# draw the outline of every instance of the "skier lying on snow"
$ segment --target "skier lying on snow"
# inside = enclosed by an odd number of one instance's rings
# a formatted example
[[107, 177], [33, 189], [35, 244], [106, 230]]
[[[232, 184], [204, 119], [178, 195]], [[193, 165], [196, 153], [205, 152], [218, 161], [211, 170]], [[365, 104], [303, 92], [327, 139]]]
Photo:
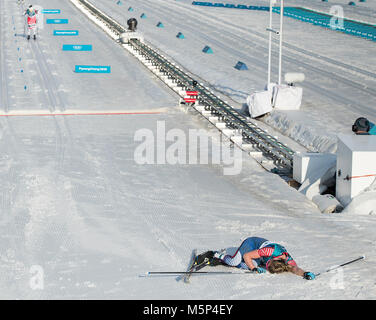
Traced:
[[[296, 263], [284, 247], [278, 244], [259, 237], [250, 237], [244, 240], [234, 255], [230, 256], [218, 251], [208, 251], [198, 256], [196, 262], [198, 265], [204, 262], [206, 257], [208, 261], [208, 265], [214, 266], [222, 264], [243, 269], [251, 270], [252, 272], [263, 273], [267, 271], [274, 273], [291, 272], [307, 280], [311, 280], [315, 279], [315, 275], [311, 272], [306, 272], [298, 267]], [[253, 260], [257, 262], [257, 268], [254, 264]]]

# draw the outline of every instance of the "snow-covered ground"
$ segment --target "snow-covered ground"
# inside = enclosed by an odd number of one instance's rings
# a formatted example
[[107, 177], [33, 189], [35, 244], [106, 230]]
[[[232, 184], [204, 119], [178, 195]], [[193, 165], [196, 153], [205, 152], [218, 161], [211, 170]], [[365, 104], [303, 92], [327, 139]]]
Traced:
[[[250, 92], [263, 89], [267, 81], [268, 34], [265, 30], [269, 23], [268, 13], [248, 10], [192, 6], [190, 1], [128, 1], [118, 6], [115, 1], [92, 1], [100, 8], [110, 13], [114, 18], [125, 23], [131, 17], [139, 17], [142, 13], [146, 13], [147, 19], [139, 19], [139, 30], [144, 33], [146, 40], [160, 49], [200, 78], [207, 81], [217, 91], [224, 94], [233, 100], [235, 105], [241, 106]], [[298, 112], [275, 112], [265, 121], [301, 143], [310, 150], [324, 152], [336, 152], [336, 134], [351, 132], [351, 126], [357, 117], [364, 116], [376, 122], [375, 93], [376, 68], [375, 67], [374, 42], [325, 29], [285, 17], [283, 72], [304, 72], [307, 78], [301, 85], [304, 89], [303, 108]], [[278, 71], [278, 47], [275, 41], [272, 64], [273, 74], [272, 81], [277, 81]], [[249, 72], [240, 72], [233, 68], [238, 61], [244, 62], [249, 68]], [[266, 5], [269, 1], [240, 1], [241, 4], [253, 5], [255, 4]], [[207, 45], [213, 49], [213, 54], [204, 55], [201, 50]], [[184, 41], [175, 37], [178, 32], [182, 32], [185, 37]], [[165, 28], [156, 28], [157, 22], [162, 22]], [[278, 28], [279, 15], [275, 15], [274, 20]], [[323, 3], [322, 11], [327, 11], [327, 4]], [[308, 1], [295, 2], [301, 6]], [[348, 8], [344, 7], [345, 17]], [[130, 6], [134, 11], [127, 11]]]
[[[192, 113], [186, 113], [177, 105], [178, 97], [135, 59], [90, 22], [67, 0], [39, 0], [37, 4], [45, 8], [62, 9], [59, 18], [69, 18], [69, 25], [44, 25], [36, 42], [27, 42], [23, 36], [23, 19], [20, 9], [14, 0], [0, 0], [1, 70], [1, 111], [62, 111], [66, 110], [107, 112], [122, 111], [124, 115], [35, 116], [0, 117], [0, 197], [0, 299], [269, 299], [376, 299], [374, 216], [360, 216], [351, 211], [344, 214], [322, 215], [316, 206], [277, 176], [264, 171], [252, 158], [244, 156], [240, 174], [224, 175], [224, 165], [208, 164], [161, 164], [139, 165], [135, 160], [135, 151], [140, 144], [134, 136], [141, 129], [157, 135], [158, 124], [164, 123], [167, 131], [177, 129], [186, 134], [193, 129], [211, 129], [206, 122]], [[158, 48], [224, 96], [237, 108], [241, 108], [248, 94], [264, 87], [266, 81], [267, 55], [267, 13], [194, 6], [188, 0], [128, 0], [119, 5], [113, 0], [90, 0], [97, 6], [123, 24], [131, 17], [136, 17], [147, 42]], [[302, 109], [298, 112], [273, 112], [265, 121], [311, 150], [336, 152], [336, 133], [350, 132], [353, 121], [359, 116], [365, 116], [376, 123], [375, 94], [376, 67], [374, 43], [286, 18], [283, 69], [287, 71], [300, 71], [306, 74]], [[310, 282], [293, 275], [225, 275], [193, 277], [190, 285], [185, 285], [171, 277], [139, 278], [146, 271], [185, 270], [192, 249], [216, 249], [237, 246], [246, 236], [259, 235], [282, 243], [303, 269], [316, 272], [366, 253], [367, 260], [347, 267], [338, 273], [327, 273]], [[111, 65], [111, 74], [78, 74], [73, 72], [75, 64]], [[62, 44], [93, 44], [93, 52], [66, 52], [61, 50]], [[375, 13], [375, 6], [370, 1], [349, 10], [359, 15]], [[57, 37], [52, 35], [53, 29], [78, 29], [79, 37]], [[299, 6], [307, 3], [327, 10], [329, 4], [316, 1], [293, 1]], [[249, 71], [237, 71], [233, 66], [240, 60], [248, 65]], [[207, 44], [215, 53], [206, 56], [201, 50]], [[176, 38], [177, 32], [183, 32], [185, 39]], [[277, 73], [277, 50], [273, 71]], [[165, 28], [155, 27], [160, 20]], [[138, 19], [143, 12], [147, 19]], [[243, 5], [255, 1], [241, 1]]]

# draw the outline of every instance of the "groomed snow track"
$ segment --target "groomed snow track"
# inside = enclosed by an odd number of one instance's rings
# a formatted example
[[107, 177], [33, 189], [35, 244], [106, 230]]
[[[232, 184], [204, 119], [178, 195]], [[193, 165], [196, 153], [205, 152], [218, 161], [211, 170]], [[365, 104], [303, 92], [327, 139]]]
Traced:
[[[217, 127], [224, 135], [228, 136], [233, 143], [238, 145], [242, 150], [246, 151], [253, 150], [249, 153], [254, 155], [256, 151], [262, 152], [263, 157], [272, 161], [273, 165], [265, 168], [284, 175], [292, 172], [294, 151], [260, 128], [239, 112], [217, 96], [202, 84], [198, 83], [193, 88], [192, 85], [195, 80], [188, 73], [178, 66], [167, 59], [155, 49], [146, 44], [138, 38], [131, 39], [126, 43], [121, 43], [120, 39], [121, 35], [127, 32], [126, 28], [116, 21], [104, 13], [86, 0], [69, 0], [90, 19], [99, 26], [126, 49], [130, 52], [150, 70], [181, 97], [184, 98], [187, 90], [193, 90], [197, 91], [198, 95], [196, 102], [189, 105], [194, 108]], [[257, 157], [255, 158], [262, 164], [266, 162]], [[234, 137], [241, 138], [240, 144], [238, 139], [234, 139]], [[218, 123], [224, 124], [221, 127]]]

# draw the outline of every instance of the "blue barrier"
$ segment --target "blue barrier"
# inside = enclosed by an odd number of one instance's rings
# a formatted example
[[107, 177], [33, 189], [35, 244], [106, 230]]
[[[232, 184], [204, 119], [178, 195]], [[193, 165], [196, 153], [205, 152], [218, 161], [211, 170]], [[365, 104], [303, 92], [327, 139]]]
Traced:
[[[330, 21], [337, 18], [331, 15], [314, 11], [300, 7], [284, 7], [284, 15], [294, 19], [327, 28], [354, 36], [362, 37], [369, 40], [376, 41], [376, 25], [372, 25], [343, 18], [343, 28]], [[270, 11], [269, 7], [259, 6], [252, 6], [228, 4], [223, 4], [208, 2], [193, 1], [192, 4], [193, 5], [222, 8], [245, 9], [263, 11]], [[274, 7], [272, 12], [280, 13], [280, 7]], [[358, 0], [362, 2], [367, 0]]]
[[203, 2], [193, 1], [192, 5], [193, 3], [193, 5], [208, 6], [212, 6], [214, 5], [210, 2]]
[[164, 26], [162, 22], [158, 22], [158, 24], [156, 26], [160, 28], [164, 28]]
[[74, 45], [64, 44], [62, 48], [63, 51], [92, 51], [92, 45]]
[[75, 68], [75, 72], [78, 73], [110, 73], [111, 71], [111, 67], [109, 66], [96, 66], [80, 65], [76, 65]]
[[192, 5], [206, 6], [224, 8], [244, 9], [252, 10], [269, 11], [269, 7], [263, 6], [250, 6], [239, 4], [238, 5], [227, 3], [226, 4], [222, 3], [201, 2], [197, 1], [194, 1], [193, 0]]
[[68, 19], [46, 19], [46, 23], [49, 24], [68, 24]]
[[142, 13], [140, 17], [140, 18], [144, 19], [147, 18], [146, 14], [144, 13]]
[[176, 37], [180, 39], [184, 39], [185, 38], [183, 34], [180, 32], [179, 32]]
[[129, 7], [128, 10], [129, 11], [131, 12], [135, 10], [131, 7]]
[[206, 53], [211, 54], [213, 53], [212, 49], [208, 46], [205, 46], [202, 51], [202, 52]]
[[234, 67], [235, 69], [240, 70], [248, 70], [248, 68], [246, 64], [240, 61], [238, 61], [236, 65]]
[[[305, 22], [309, 23], [341, 32], [351, 35], [361, 37], [370, 40], [376, 41], [376, 26], [351, 20], [345, 18], [341, 21], [343, 21], [343, 25], [339, 26], [332, 22], [333, 16], [326, 14], [313, 11], [308, 9], [296, 7], [288, 7], [284, 9], [284, 15]], [[273, 8], [273, 12], [280, 13], [280, 8]]]
[[79, 31], [77, 30], [54, 30], [53, 33], [54, 36], [75, 36], [79, 35]]

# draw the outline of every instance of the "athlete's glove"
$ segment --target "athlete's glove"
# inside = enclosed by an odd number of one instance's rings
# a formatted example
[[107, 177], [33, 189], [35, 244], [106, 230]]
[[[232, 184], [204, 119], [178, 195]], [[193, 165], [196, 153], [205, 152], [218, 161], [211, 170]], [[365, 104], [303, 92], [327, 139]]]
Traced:
[[303, 274], [303, 278], [307, 280], [314, 280], [315, 278], [315, 274], [311, 272], [306, 272]]
[[259, 267], [255, 268], [250, 271], [254, 273], [260, 273], [258, 274], [262, 273], [266, 273], [266, 269]]

